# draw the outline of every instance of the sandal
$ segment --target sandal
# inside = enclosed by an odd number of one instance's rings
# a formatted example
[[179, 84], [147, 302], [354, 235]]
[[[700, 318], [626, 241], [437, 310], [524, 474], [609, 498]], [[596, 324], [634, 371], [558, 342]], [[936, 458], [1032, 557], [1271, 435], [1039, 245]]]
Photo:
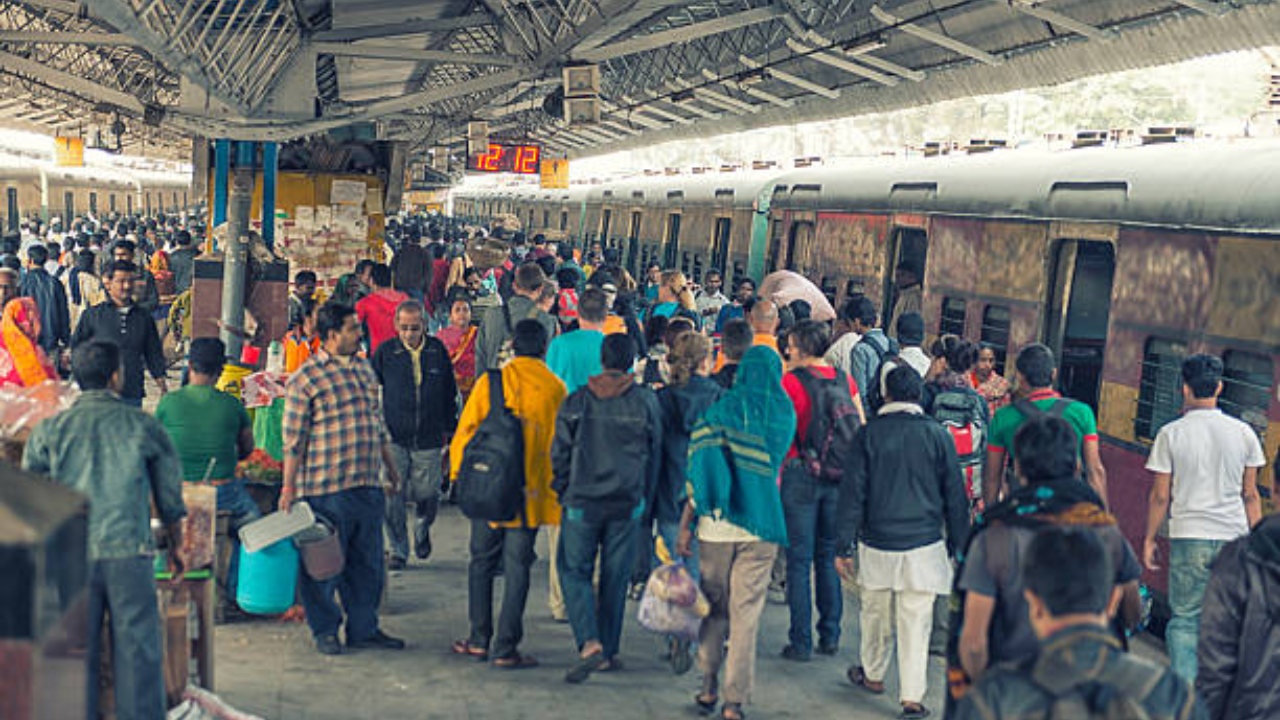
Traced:
[[485, 647], [474, 645], [468, 640], [457, 640], [452, 644], [451, 649], [454, 654], [467, 656], [481, 662], [488, 660], [488, 651]]
[[508, 670], [525, 669], [537, 667], [539, 663], [533, 656], [523, 655], [517, 652], [514, 652], [508, 655], [496, 658], [492, 662], [493, 667], [500, 669]]
[[713, 694], [708, 694], [700, 693], [693, 698], [700, 714], [705, 716], [714, 713], [719, 703], [718, 696]]
[[626, 669], [623, 662], [620, 658], [614, 657], [606, 660], [599, 669], [599, 671], [608, 673], [613, 672], [618, 672]]
[[745, 720], [746, 717], [740, 704], [732, 703], [725, 703], [721, 712], [721, 720]]
[[869, 680], [862, 666], [851, 666], [846, 673], [847, 679], [855, 686], [872, 694], [879, 695], [885, 693], [885, 687], [883, 682], [878, 682]]
[[931, 711], [921, 704], [903, 704], [901, 717], [910, 720], [919, 720], [931, 716]]
[[566, 674], [564, 678], [566, 683], [575, 684], [579, 684], [587, 680], [590, 674], [601, 669], [607, 662], [602, 651], [597, 651], [585, 657], [580, 657], [578, 661]]

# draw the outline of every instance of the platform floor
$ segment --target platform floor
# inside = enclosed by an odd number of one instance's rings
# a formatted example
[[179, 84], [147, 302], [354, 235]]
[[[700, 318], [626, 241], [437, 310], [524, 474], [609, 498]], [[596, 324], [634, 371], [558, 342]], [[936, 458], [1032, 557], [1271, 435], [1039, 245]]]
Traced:
[[[264, 620], [218, 626], [216, 633], [217, 693], [235, 707], [270, 720], [442, 719], [495, 720], [573, 718], [636, 720], [697, 717], [691, 700], [701, 684], [697, 669], [676, 677], [659, 655], [663, 643], [635, 623], [635, 603], [628, 603], [628, 622], [621, 645], [625, 671], [595, 675], [581, 686], [566, 685], [562, 677], [576, 655], [569, 625], [552, 621], [547, 605], [546, 533], [540, 534], [533, 585], [525, 616], [526, 638], [521, 649], [542, 661], [538, 669], [501, 671], [449, 653], [450, 641], [467, 636], [466, 589], [467, 524], [454, 506], [443, 507], [432, 536], [436, 553], [426, 562], [413, 560], [407, 570], [392, 574], [382, 625], [387, 632], [408, 641], [405, 651], [361, 651], [331, 658], [316, 653], [306, 625]], [[840, 718], [854, 720], [898, 717], [896, 670], [890, 669], [887, 694], [876, 697], [857, 690], [844, 679], [844, 669], [858, 658], [857, 599], [847, 595], [840, 654], [797, 664], [778, 657], [786, 641], [788, 614], [785, 605], [767, 605], [761, 626], [755, 695], [746, 713], [752, 718]], [[940, 658], [931, 658], [927, 704], [940, 718], [944, 676]]]

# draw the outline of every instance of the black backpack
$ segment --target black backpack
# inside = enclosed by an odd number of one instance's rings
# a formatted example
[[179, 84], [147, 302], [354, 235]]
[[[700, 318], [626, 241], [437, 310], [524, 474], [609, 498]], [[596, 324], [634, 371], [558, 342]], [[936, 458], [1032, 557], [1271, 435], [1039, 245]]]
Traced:
[[505, 404], [501, 370], [489, 370], [490, 408], [488, 414], [466, 446], [456, 480], [455, 497], [464, 515], [470, 519], [497, 522], [508, 522], [524, 514], [525, 496], [524, 447], [522, 422]]
[[864, 401], [864, 407], [869, 416], [877, 412], [884, 404], [881, 389], [881, 381], [886, 364], [891, 363], [898, 365], [904, 363], [899, 356], [900, 347], [895, 339], [884, 336], [889, 347], [883, 348], [868, 336], [863, 336], [851, 352], [851, 357], [857, 350], [858, 346], [864, 345], [871, 348], [876, 354], [877, 360], [871, 379], [870, 387], [858, 389]]
[[952, 389], [942, 391], [935, 396], [932, 403], [931, 416], [940, 423], [950, 436], [956, 449], [972, 513], [982, 496], [983, 465], [985, 460], [988, 429], [983, 420], [983, 412], [986, 402], [975, 393]]
[[807, 473], [825, 484], [837, 485], [841, 483], [857, 431], [860, 426], [860, 419], [849, 391], [849, 382], [846, 375], [837, 368], [834, 378], [826, 379], [807, 367], [793, 372], [810, 400], [810, 420], [805, 437], [799, 448], [800, 460]]
[[[1024, 418], [1024, 422], [1045, 417], [1051, 417], [1062, 419], [1068, 408], [1077, 401], [1063, 397], [1057, 397], [1048, 410], [1041, 410], [1033, 401], [1026, 398], [1021, 398], [1013, 402], [1012, 406], [1018, 409]], [[1005, 455], [1004, 479], [1005, 485], [1010, 488], [1018, 487], [1021, 483], [1015, 471], [1012, 452]]]

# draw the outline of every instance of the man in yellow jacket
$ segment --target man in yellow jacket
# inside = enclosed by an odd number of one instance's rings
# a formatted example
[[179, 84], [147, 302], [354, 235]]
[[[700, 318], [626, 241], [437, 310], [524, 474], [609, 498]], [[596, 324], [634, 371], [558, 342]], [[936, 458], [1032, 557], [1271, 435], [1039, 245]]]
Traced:
[[[550, 341], [546, 328], [536, 320], [523, 320], [515, 324], [512, 343], [515, 357], [501, 370], [504, 402], [523, 423], [526, 507], [523, 517], [507, 523], [472, 522], [468, 576], [470, 636], [453, 644], [453, 652], [486, 661], [492, 655], [494, 667], [513, 669], [537, 666], [536, 660], [517, 651], [523, 632], [522, 618], [529, 589], [530, 568], [535, 558], [534, 545], [539, 527], [560, 525], [560, 503], [551, 487], [552, 475], [550, 452], [558, 410], [566, 395], [565, 385], [549, 370], [543, 359]], [[456, 480], [466, 447], [489, 412], [490, 394], [488, 375], [480, 376], [463, 410], [450, 448], [451, 478]], [[495, 640], [493, 622], [493, 583], [500, 567], [504, 573], [504, 590]]]

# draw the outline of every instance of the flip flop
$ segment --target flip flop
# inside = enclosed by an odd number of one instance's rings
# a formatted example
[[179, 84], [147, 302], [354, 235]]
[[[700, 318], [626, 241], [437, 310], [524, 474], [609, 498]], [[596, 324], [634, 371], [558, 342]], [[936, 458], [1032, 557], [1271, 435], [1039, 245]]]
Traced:
[[453, 642], [451, 649], [454, 654], [467, 656], [478, 661], [484, 661], [488, 659], [488, 652], [485, 648], [473, 645], [467, 640], [458, 640]]
[[596, 651], [590, 655], [580, 658], [576, 664], [565, 674], [565, 682], [572, 684], [579, 684], [585, 681], [594, 672], [602, 669], [607, 662], [602, 651]]
[[912, 705], [903, 705], [903, 708], [901, 717], [908, 720], [920, 720], [927, 718], [931, 715], [931, 711], [923, 705], [917, 704]]
[[533, 656], [523, 655], [517, 652], [501, 657], [496, 658], [492, 660], [493, 667], [505, 670], [511, 670], [532, 668], [536, 667], [540, 664]]
[[858, 688], [875, 695], [882, 695], [885, 691], [884, 683], [880, 682], [870, 681], [866, 675], [864, 669], [860, 666], [852, 666], [846, 671], [846, 676], [849, 681]]
[[[706, 716], [715, 712], [719, 702], [718, 696], [700, 693], [694, 696], [694, 701], [698, 709], [699, 714]], [[710, 698], [709, 700], [704, 698]]]
[[721, 720], [745, 720], [746, 716], [740, 704], [730, 703], [725, 703], [721, 711]]

